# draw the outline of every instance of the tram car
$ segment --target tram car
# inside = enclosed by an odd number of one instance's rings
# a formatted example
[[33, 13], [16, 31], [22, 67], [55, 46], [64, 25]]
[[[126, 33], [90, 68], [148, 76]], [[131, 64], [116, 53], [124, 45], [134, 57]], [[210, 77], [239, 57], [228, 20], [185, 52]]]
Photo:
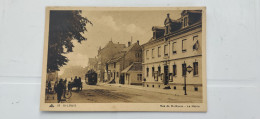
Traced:
[[97, 73], [92, 69], [88, 71], [85, 77], [86, 77], [86, 84], [91, 85], [96, 85], [97, 83]]

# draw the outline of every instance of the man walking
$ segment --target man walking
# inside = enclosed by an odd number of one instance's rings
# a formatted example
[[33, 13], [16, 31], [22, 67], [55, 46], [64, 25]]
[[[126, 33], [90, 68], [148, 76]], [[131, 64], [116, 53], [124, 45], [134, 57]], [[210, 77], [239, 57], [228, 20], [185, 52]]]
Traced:
[[63, 81], [61, 78], [57, 86], [57, 95], [58, 103], [62, 102], [61, 101], [61, 98], [63, 93], [64, 87]]

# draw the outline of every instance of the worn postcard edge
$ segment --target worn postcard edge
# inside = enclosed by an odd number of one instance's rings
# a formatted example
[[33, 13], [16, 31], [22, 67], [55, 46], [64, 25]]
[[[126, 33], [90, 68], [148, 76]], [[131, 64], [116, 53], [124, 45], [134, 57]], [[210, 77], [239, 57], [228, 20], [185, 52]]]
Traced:
[[[206, 112], [207, 110], [207, 92], [206, 69], [206, 7], [202, 6], [204, 7], [46, 7], [45, 12], [45, 23], [44, 42], [44, 46], [42, 72], [40, 106], [40, 110], [43, 111], [153, 111], [176, 112]], [[127, 10], [163, 10], [202, 10], [202, 66], [202, 73], [203, 71], [202, 77], [203, 91], [202, 93], [203, 99], [202, 103], [45, 103], [45, 95], [46, 77], [47, 69], [46, 71], [47, 65], [48, 42], [49, 24], [49, 16], [50, 10], [106, 10], [110, 11], [117, 10], [115, 11], [122, 10], [120, 11]], [[185, 105], [196, 106], [200, 106], [196, 108], [179, 107], [182, 106], [187, 106]], [[49, 108], [50, 104], [57, 105], [64, 105], [66, 106], [54, 107], [50, 107]], [[160, 105], [172, 105], [177, 107], [173, 107], [169, 106], [171, 107], [160, 107]], [[76, 107], [66, 107], [70, 105], [76, 105]]]

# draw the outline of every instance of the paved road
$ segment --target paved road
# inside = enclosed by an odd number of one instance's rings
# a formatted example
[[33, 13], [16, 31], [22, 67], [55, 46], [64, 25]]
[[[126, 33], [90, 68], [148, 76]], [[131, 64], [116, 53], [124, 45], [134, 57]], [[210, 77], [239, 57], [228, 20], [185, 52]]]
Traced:
[[145, 90], [131, 88], [114, 86], [112, 83], [112, 86], [106, 85], [88, 85], [84, 84], [83, 86], [83, 90], [79, 92], [73, 92], [73, 93], [72, 97], [66, 102], [73, 103], [175, 103], [200, 102], [202, 101], [200, 96], [187, 96], [181, 95], [177, 96], [170, 94], [165, 93], [153, 92]]

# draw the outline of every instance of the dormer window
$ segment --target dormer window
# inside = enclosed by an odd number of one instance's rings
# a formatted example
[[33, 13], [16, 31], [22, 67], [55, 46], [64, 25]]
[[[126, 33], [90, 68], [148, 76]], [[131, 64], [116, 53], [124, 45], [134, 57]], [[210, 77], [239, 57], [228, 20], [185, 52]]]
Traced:
[[183, 20], [183, 27], [187, 27], [188, 25], [188, 17], [184, 17]]
[[161, 27], [155, 26], [152, 28], [153, 34], [153, 39], [155, 39], [159, 38], [163, 36], [165, 32], [165, 27]]

